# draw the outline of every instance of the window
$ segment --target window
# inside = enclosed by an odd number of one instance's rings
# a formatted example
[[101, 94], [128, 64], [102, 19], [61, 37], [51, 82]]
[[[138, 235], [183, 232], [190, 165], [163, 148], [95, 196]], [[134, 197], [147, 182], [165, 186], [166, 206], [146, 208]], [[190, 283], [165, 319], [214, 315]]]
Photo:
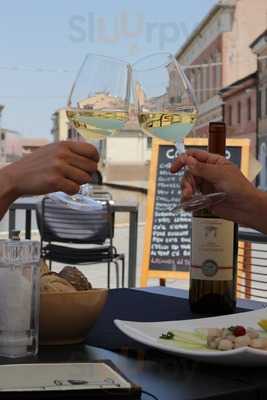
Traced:
[[72, 128], [68, 128], [67, 138], [70, 139], [72, 139]]
[[197, 100], [200, 104], [200, 72], [199, 68], [196, 72], [196, 89], [195, 91], [196, 93]]
[[176, 76], [175, 71], [171, 71], [170, 74], [170, 79], [172, 82], [176, 80]]
[[200, 69], [200, 85], [199, 89], [200, 93], [200, 103], [201, 105], [204, 101], [204, 69], [202, 66]]
[[241, 122], [241, 102], [239, 101], [237, 105], [237, 123], [240, 124]]
[[260, 180], [259, 184], [261, 189], [264, 190], [266, 190], [267, 184], [267, 174], [266, 176], [267, 170], [267, 151], [266, 144], [264, 141], [262, 144], [261, 142], [260, 149], [259, 160], [262, 166], [262, 168], [260, 174]]
[[195, 93], [196, 89], [196, 74], [194, 69], [192, 69], [191, 72], [191, 85]]
[[248, 121], [251, 121], [251, 100], [250, 96], [247, 100], [247, 117]]
[[212, 65], [211, 64], [210, 71], [211, 75], [210, 78], [211, 94], [210, 92], [211, 97], [215, 95], [216, 95], [216, 62], [216, 56], [213, 56], [210, 61]]
[[232, 105], [229, 105], [228, 110], [228, 122], [229, 126], [232, 126]]
[[206, 69], [206, 76], [205, 89], [204, 87], [205, 91], [205, 99], [208, 100], [211, 96], [210, 89], [211, 85], [210, 82], [210, 62], [209, 60], [205, 63], [207, 64], [205, 69]]
[[265, 90], [265, 115], [267, 118], [267, 87]]
[[5, 139], [5, 134], [3, 131], [1, 134], [1, 140], [4, 141]]
[[152, 137], [147, 137], [147, 149], [151, 149], [152, 147]]
[[262, 93], [262, 92], [263, 91], [259, 90], [258, 95], [258, 115], [259, 119], [262, 119], [262, 96], [263, 98]]
[[217, 92], [221, 89], [222, 85], [222, 56], [220, 52], [217, 52], [216, 59], [215, 76], [216, 83], [215, 88], [216, 86], [216, 92]]

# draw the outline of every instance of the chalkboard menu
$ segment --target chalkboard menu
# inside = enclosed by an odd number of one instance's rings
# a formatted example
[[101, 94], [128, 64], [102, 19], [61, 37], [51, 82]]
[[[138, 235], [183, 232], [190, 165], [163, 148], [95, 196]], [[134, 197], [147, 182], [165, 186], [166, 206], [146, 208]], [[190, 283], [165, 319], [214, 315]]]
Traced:
[[[147, 199], [147, 209], [143, 259], [141, 279], [141, 286], [146, 286], [149, 278], [170, 279], [187, 279], [191, 260], [191, 213], [182, 212], [175, 214], [170, 210], [177, 205], [181, 198], [181, 179], [183, 175], [183, 170], [178, 174], [171, 174], [170, 169], [171, 164], [177, 155], [175, 147], [168, 142], [155, 139], [153, 141], [148, 194]], [[227, 139], [226, 158], [230, 160], [240, 167], [243, 173], [248, 176], [249, 155], [250, 139]], [[207, 139], [197, 138], [185, 139], [186, 148], [207, 149]]]
[[188, 271], [190, 263], [191, 231], [191, 214], [183, 212], [175, 214], [170, 210], [175, 207], [180, 200], [181, 196], [181, 179], [183, 175], [182, 171], [178, 174], [172, 174], [170, 171], [171, 164], [175, 157], [175, 147], [170, 145], [159, 145], [157, 169], [156, 174], [156, 192], [155, 196], [152, 235], [150, 257], [150, 269], [155, 270]]
[[240, 168], [241, 168], [241, 158], [242, 148], [240, 147], [227, 146], [225, 155], [226, 159], [231, 161], [235, 164]]

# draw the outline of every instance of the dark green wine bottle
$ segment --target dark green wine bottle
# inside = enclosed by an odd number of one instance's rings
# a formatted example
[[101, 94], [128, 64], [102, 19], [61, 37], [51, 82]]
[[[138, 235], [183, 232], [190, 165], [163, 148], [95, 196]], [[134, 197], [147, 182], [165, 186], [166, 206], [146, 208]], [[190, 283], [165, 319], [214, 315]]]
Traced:
[[[193, 213], [192, 222], [192, 254], [190, 274], [190, 283], [189, 298], [191, 310], [197, 313], [215, 315], [227, 314], [235, 311], [236, 303], [236, 285], [237, 265], [238, 243], [238, 225], [230, 221], [228, 221], [216, 216], [208, 209], [204, 209]], [[225, 148], [226, 136], [224, 123], [216, 122], [209, 125], [209, 144], [208, 148], [209, 152], [225, 156]], [[209, 191], [208, 187], [204, 188]]]

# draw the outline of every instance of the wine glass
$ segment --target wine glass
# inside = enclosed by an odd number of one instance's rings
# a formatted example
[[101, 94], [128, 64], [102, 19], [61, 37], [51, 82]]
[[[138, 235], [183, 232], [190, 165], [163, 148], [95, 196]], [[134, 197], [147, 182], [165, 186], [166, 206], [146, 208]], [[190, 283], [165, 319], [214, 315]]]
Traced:
[[[136, 110], [141, 128], [147, 135], [175, 143], [177, 151], [175, 154], [184, 153], [184, 147], [183, 140], [192, 130], [196, 122], [198, 114], [197, 102], [192, 88], [183, 68], [171, 54], [165, 53], [157, 53], [143, 58], [134, 63], [132, 67], [133, 93], [135, 101]], [[197, 190], [192, 198], [186, 201], [182, 201], [174, 207], [169, 208], [174, 212], [180, 212], [182, 209], [186, 211], [195, 211], [207, 207], [216, 203], [224, 198], [222, 193], [203, 194]]]
[[[71, 136], [77, 140], [81, 137], [86, 141], [96, 144], [107, 137], [115, 135], [124, 125], [128, 121], [129, 104], [131, 93], [131, 69], [130, 65], [120, 60], [113, 58], [89, 53], [86, 56], [79, 70], [76, 78], [71, 88], [67, 104], [66, 114], [70, 124]], [[102, 206], [96, 200], [90, 197], [91, 191], [90, 185], [86, 184], [81, 186], [79, 193], [75, 195], [70, 196], [62, 192], [57, 192], [50, 195], [54, 199], [62, 202], [69, 207], [77, 209], [98, 208]]]

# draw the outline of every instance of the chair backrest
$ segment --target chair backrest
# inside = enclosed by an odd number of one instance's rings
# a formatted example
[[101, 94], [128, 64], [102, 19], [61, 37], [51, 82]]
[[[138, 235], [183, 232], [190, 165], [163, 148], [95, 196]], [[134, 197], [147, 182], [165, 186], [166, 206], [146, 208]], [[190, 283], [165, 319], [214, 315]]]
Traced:
[[102, 203], [102, 207], [99, 209], [88, 209], [85, 211], [75, 210], [61, 204], [48, 197], [44, 197], [40, 203], [39, 202], [36, 208], [37, 223], [42, 241], [51, 242], [55, 241], [57, 242], [102, 244], [109, 238], [112, 242], [113, 230], [113, 221], [109, 203], [107, 202]]

